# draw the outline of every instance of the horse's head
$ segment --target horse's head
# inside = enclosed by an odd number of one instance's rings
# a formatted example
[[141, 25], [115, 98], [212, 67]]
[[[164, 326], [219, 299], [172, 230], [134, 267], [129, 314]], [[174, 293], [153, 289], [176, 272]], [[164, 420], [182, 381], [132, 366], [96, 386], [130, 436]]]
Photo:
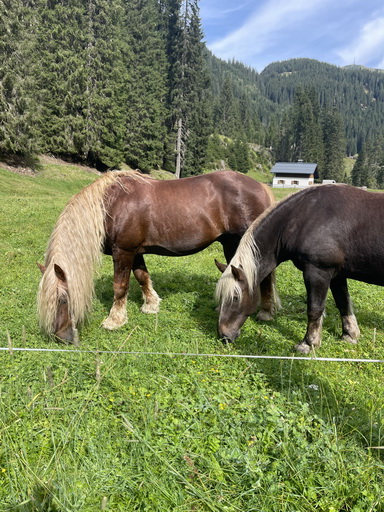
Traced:
[[218, 335], [224, 342], [232, 342], [239, 336], [241, 328], [247, 318], [256, 311], [258, 300], [258, 292], [250, 291], [246, 277], [242, 269], [233, 265], [224, 265], [215, 260], [216, 265], [223, 274], [217, 285], [216, 293], [219, 303]]
[[[57, 281], [56, 288], [55, 309], [53, 313], [53, 319], [52, 323], [47, 330], [61, 340], [66, 342], [75, 343], [78, 341], [78, 332], [74, 322], [71, 316], [69, 305], [70, 301], [67, 277], [63, 269], [58, 265], [54, 263], [54, 275]], [[37, 264], [43, 274], [47, 271], [43, 265]]]

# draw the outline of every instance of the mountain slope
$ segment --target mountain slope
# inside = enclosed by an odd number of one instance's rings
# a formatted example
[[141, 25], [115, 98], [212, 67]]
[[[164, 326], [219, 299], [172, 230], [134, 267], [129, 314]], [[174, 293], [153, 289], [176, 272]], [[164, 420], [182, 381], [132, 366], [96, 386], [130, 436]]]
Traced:
[[292, 103], [298, 88], [305, 88], [314, 89], [317, 93], [321, 107], [336, 107], [341, 114], [344, 120], [348, 154], [354, 154], [360, 151], [363, 144], [367, 138], [377, 136], [384, 128], [384, 72], [355, 65], [342, 68], [322, 62], [310, 59], [294, 59], [270, 64], [260, 74], [238, 62], [233, 61], [224, 63], [212, 56], [210, 66], [215, 87], [212, 92], [217, 93], [226, 73], [230, 73], [235, 86], [242, 91], [247, 91], [255, 105], [255, 109], [264, 125], [268, 125], [272, 113], [276, 113], [281, 116], [286, 107]]

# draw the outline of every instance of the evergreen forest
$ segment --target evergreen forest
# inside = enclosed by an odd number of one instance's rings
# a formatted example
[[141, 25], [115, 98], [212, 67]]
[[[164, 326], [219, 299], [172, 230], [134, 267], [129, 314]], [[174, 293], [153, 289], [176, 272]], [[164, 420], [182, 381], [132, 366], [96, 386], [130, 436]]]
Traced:
[[[305, 160], [318, 163], [320, 179], [349, 180], [360, 186], [384, 187], [384, 72], [353, 65], [343, 68], [309, 59], [296, 59], [271, 64], [260, 73], [236, 61], [223, 62], [206, 49], [197, 0], [0, 0], [0, 156], [49, 154], [73, 161], [86, 163], [102, 171], [126, 164], [146, 172], [158, 168], [174, 173], [177, 177], [198, 174], [208, 169], [227, 167], [246, 173], [255, 163], [250, 154], [267, 147], [272, 162]], [[346, 156], [357, 158], [351, 175], [346, 177], [343, 162]]]

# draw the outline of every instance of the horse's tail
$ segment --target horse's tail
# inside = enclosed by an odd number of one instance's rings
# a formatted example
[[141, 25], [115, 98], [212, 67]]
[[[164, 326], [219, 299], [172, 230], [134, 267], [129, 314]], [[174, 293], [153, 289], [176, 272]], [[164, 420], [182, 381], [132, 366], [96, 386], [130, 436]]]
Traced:
[[72, 197], [65, 207], [58, 220], [49, 241], [45, 261], [45, 270], [39, 286], [38, 299], [38, 311], [40, 327], [48, 334], [52, 334], [54, 321], [57, 309], [58, 292], [61, 285], [55, 274], [54, 265], [58, 264], [65, 273], [68, 289], [68, 305], [72, 321], [76, 325], [82, 322], [90, 309], [94, 291], [93, 275], [96, 267], [100, 262], [105, 236], [105, 217], [106, 213], [105, 196], [107, 188], [118, 181], [124, 176], [135, 176], [139, 174], [132, 171], [121, 171], [107, 173]]

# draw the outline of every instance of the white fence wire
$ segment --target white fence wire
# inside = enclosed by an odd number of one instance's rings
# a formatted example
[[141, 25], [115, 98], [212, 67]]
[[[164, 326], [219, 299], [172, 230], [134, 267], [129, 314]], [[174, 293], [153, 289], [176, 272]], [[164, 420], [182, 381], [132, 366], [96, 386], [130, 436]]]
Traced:
[[0, 352], [7, 352], [11, 354], [14, 352], [30, 352], [55, 353], [90, 354], [98, 355], [105, 354], [115, 355], [150, 356], [190, 357], [223, 358], [244, 359], [277, 360], [323, 362], [337, 362], [360, 363], [384, 363], [384, 360], [380, 359], [346, 358], [317, 357], [316, 355], [306, 356], [285, 356], [263, 355], [239, 354], [196, 353], [172, 352], [128, 351], [123, 350], [119, 351], [107, 350], [88, 350], [73, 348], [75, 349], [47, 348], [30, 348], [7, 346], [9, 347], [0, 347]]

